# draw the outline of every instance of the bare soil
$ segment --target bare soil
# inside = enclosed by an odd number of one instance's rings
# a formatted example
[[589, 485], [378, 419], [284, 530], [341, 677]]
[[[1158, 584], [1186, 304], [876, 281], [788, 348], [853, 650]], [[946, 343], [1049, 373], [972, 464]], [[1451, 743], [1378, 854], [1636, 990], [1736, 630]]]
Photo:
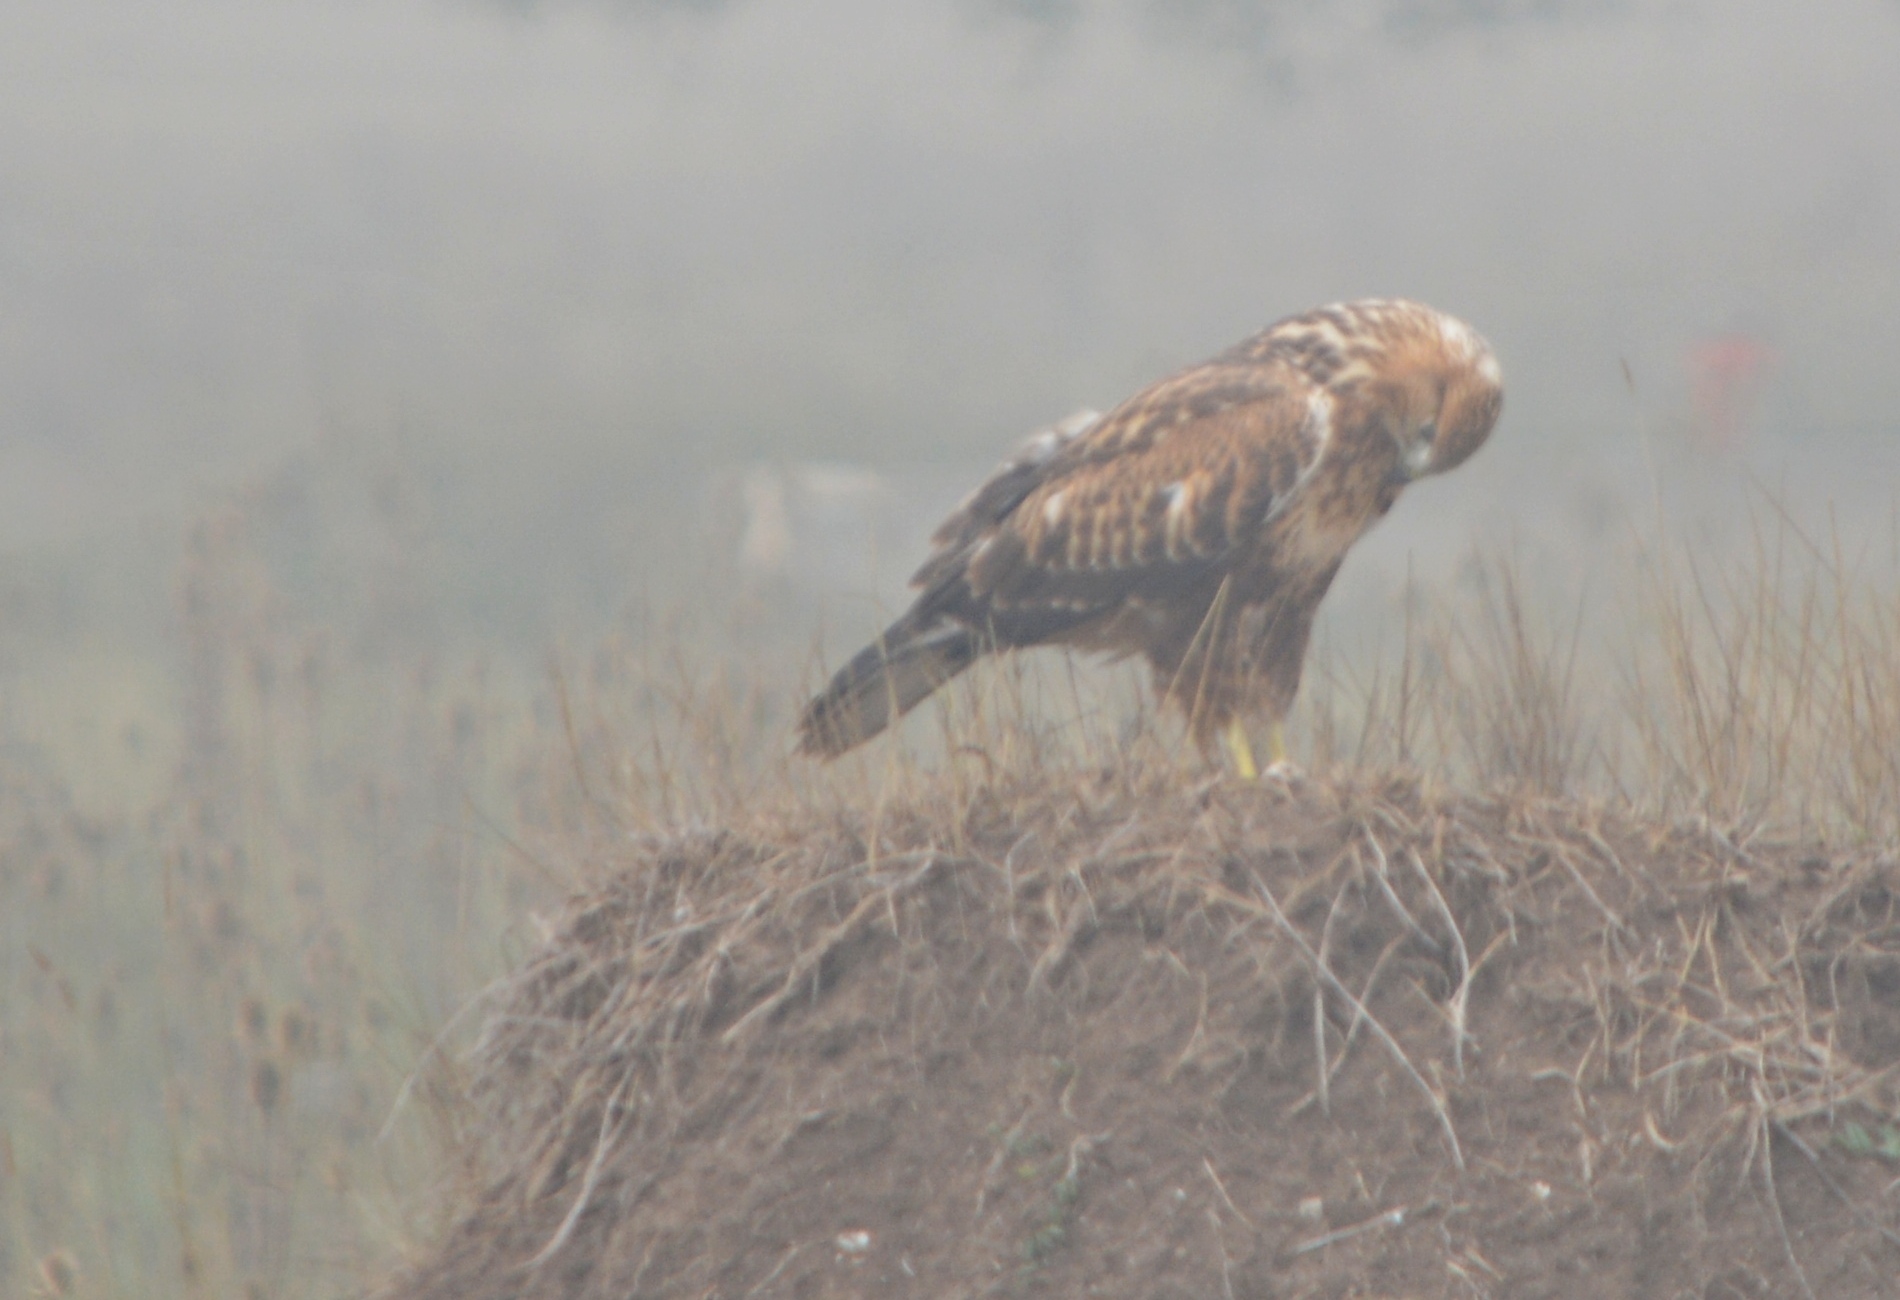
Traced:
[[450, 1231], [385, 1289], [390, 1298], [1109, 1295], [1119, 1297], [1850, 1297], [1900, 1294], [1900, 866], [1890, 852], [1748, 841], [1713, 826], [1641, 826], [1602, 808], [1524, 798], [1437, 797], [1411, 781], [1235, 785], [1120, 771], [1010, 781], [862, 810], [762, 812], [751, 827], [637, 842], [615, 854], [494, 1006], [474, 1063], [464, 1211]]

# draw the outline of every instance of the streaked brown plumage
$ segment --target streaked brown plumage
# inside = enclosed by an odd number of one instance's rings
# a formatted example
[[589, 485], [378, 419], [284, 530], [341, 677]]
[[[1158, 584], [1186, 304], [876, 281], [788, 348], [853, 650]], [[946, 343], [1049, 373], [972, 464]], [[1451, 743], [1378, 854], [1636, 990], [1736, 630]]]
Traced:
[[911, 609], [840, 671], [800, 718], [801, 750], [832, 757], [875, 735], [985, 652], [1051, 643], [1148, 659], [1159, 695], [1181, 707], [1203, 748], [1230, 726], [1242, 770], [1252, 768], [1236, 718], [1258, 713], [1276, 727], [1294, 700], [1315, 612], [1350, 545], [1389, 510], [1406, 482], [1461, 464], [1485, 441], [1501, 410], [1500, 370], [1488, 345], [1463, 323], [1415, 302], [1370, 300], [1325, 307], [1281, 321], [1212, 360], [1154, 384], [1097, 420], [1074, 420], [1040, 434], [982, 484], [937, 530], [932, 553], [911, 581], [919, 593]]

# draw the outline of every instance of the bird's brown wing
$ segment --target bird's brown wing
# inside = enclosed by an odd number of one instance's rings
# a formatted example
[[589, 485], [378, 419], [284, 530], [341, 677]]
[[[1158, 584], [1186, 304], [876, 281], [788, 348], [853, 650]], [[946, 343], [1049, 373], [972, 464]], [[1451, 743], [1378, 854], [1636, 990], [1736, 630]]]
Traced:
[[944, 580], [959, 577], [972, 549], [995, 530], [998, 524], [1053, 473], [1061, 473], [1057, 459], [1081, 437], [1102, 424], [1101, 412], [1084, 408], [1032, 435], [957, 507], [932, 534], [932, 552], [911, 580], [911, 586], [928, 591]]
[[1014, 460], [976, 492], [938, 534], [939, 548], [917, 575], [923, 601], [970, 622], [987, 621], [1005, 644], [1027, 645], [1108, 615], [1128, 600], [1217, 580], [1273, 514], [1285, 509], [1322, 455], [1330, 431], [1324, 398], [1283, 368], [1217, 363], [1195, 368], [1157, 384], [1060, 445], [1037, 465]]

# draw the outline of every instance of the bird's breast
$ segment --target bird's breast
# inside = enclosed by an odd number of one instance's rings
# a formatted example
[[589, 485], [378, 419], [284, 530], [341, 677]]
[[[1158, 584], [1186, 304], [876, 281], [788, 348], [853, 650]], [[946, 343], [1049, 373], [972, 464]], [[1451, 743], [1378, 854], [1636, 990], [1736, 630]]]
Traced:
[[1389, 467], [1375, 456], [1352, 456], [1335, 459], [1321, 469], [1282, 513], [1268, 523], [1259, 548], [1261, 556], [1277, 569], [1292, 570], [1327, 567], [1338, 562], [1349, 548], [1389, 509], [1397, 493], [1390, 483]]

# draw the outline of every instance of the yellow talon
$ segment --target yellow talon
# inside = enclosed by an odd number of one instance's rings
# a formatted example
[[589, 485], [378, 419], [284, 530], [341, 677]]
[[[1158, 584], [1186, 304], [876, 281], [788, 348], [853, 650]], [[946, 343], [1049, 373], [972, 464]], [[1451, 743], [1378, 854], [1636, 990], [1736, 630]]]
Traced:
[[[1223, 733], [1223, 737], [1238, 775], [1243, 780], [1252, 781], [1258, 777], [1258, 771], [1246, 732], [1238, 717], [1232, 719]], [[1276, 749], [1281, 749], [1279, 729], [1276, 723], [1272, 736]]]

